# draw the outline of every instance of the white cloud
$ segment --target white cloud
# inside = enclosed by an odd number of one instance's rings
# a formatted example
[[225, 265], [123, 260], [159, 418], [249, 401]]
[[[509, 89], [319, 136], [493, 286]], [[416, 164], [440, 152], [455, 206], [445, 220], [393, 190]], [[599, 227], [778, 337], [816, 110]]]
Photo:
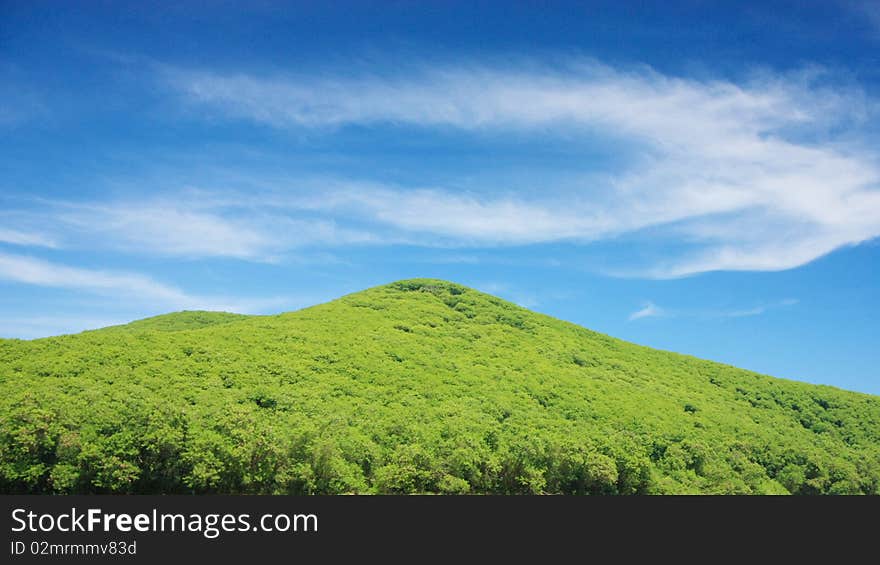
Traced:
[[185, 302], [188, 298], [183, 292], [173, 287], [159, 283], [147, 277], [135, 274], [83, 269], [61, 265], [31, 257], [8, 254], [0, 254], [0, 278], [14, 282], [51, 287], [71, 288], [98, 291], [122, 291], [127, 294], [136, 295], [157, 299], [166, 302]]
[[771, 310], [793, 306], [799, 303], [798, 299], [789, 298], [780, 301], [768, 303], [742, 309], [711, 310], [703, 309], [686, 309], [672, 310], [661, 307], [649, 301], [640, 309], [632, 313], [627, 319], [631, 321], [643, 318], [654, 317], [708, 318], [712, 319], [723, 318], [739, 318], [757, 316], [765, 313]]
[[301, 202], [289, 201], [290, 206], [326, 211], [361, 218], [408, 233], [422, 233], [444, 237], [461, 245], [527, 244], [571, 238], [583, 238], [586, 234], [600, 230], [596, 220], [584, 215], [581, 209], [569, 212], [555, 205], [528, 201], [515, 197], [489, 198], [437, 189], [403, 189], [364, 183], [339, 183], [318, 193], [316, 198]]
[[734, 318], [749, 317], [763, 314], [770, 310], [793, 306], [800, 302], [796, 299], [785, 299], [777, 302], [759, 305], [751, 308], [736, 310], [727, 310], [708, 312], [707, 315], [711, 317]]
[[642, 308], [632, 313], [628, 318], [629, 321], [645, 318], [656, 317], [660, 317], [668, 315], [666, 311], [651, 302], [647, 302]]
[[267, 308], [287, 303], [287, 299], [277, 298], [249, 300], [199, 296], [191, 295], [176, 287], [162, 283], [141, 274], [125, 272], [87, 269], [63, 265], [28, 256], [0, 253], [0, 280], [39, 286], [86, 291], [150, 304], [155, 308], [216, 310], [249, 313], [263, 311]]
[[[797, 267], [841, 247], [860, 243], [880, 235], [880, 168], [873, 145], [858, 136], [859, 129], [869, 118], [869, 101], [857, 89], [823, 86], [827, 78], [815, 71], [783, 75], [764, 74], [742, 83], [670, 77], [645, 68], [625, 71], [581, 61], [555, 70], [465, 67], [422, 69], [405, 76], [382, 76], [352, 73], [346, 76], [259, 76], [165, 69], [165, 79], [190, 101], [229, 117], [252, 120], [279, 128], [408, 123], [430, 128], [449, 127], [470, 131], [497, 132], [513, 128], [540, 137], [562, 132], [574, 140], [623, 139], [634, 156], [629, 165], [601, 182], [594, 180], [571, 192], [536, 186], [532, 194], [474, 195], [440, 189], [398, 190], [372, 187], [324, 192], [316, 209], [355, 210], [370, 220], [401, 230], [453, 238], [463, 245], [520, 244], [564, 240], [590, 241], [655, 229], [654, 235], [691, 245], [687, 254], [672, 254], [665, 263], [639, 267], [633, 272], [656, 277], [673, 277], [714, 270], [776, 270]], [[845, 138], [834, 137], [834, 131], [846, 132]]]
[[173, 203], [143, 202], [122, 202], [97, 205], [72, 206], [56, 215], [57, 219], [81, 231], [93, 231], [118, 246], [169, 255], [184, 256], [223, 256], [241, 258], [260, 257], [271, 249], [273, 240], [268, 233], [256, 229], [244, 222], [240, 222], [200, 211], [188, 210]]
[[338, 226], [331, 218], [291, 218], [287, 211], [260, 205], [259, 200], [239, 194], [234, 201], [219, 200], [217, 193], [185, 189], [163, 197], [118, 199], [114, 201], [77, 203], [57, 201], [44, 202], [38, 211], [22, 212], [18, 216], [53, 225], [74, 246], [96, 249], [117, 249], [141, 253], [189, 258], [226, 257], [272, 263], [278, 255], [303, 246], [322, 246], [370, 242], [374, 236], [368, 233]]
[[25, 246], [38, 246], [52, 248], [58, 248], [57, 243], [51, 238], [43, 234], [31, 232], [0, 228], [0, 243], [4, 243]]
[[733, 318], [744, 317], [748, 317], [760, 315], [766, 312], [767, 308], [763, 306], [759, 306], [757, 307], [751, 308], [743, 310], [739, 310], [719, 313], [718, 315], [722, 317], [729, 317]]

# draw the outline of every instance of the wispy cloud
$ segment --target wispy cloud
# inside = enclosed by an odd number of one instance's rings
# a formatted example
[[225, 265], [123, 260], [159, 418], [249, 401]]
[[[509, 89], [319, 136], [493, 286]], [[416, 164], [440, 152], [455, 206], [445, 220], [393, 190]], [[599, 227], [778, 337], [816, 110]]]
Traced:
[[531, 201], [514, 195], [499, 197], [487, 197], [441, 189], [389, 187], [373, 183], [351, 182], [338, 182], [320, 191], [314, 191], [320, 196], [300, 201], [288, 201], [289, 205], [360, 218], [407, 233], [423, 233], [446, 238], [445, 244], [470, 245], [527, 244], [587, 237], [590, 232], [599, 232], [601, 221], [591, 216], [584, 216], [581, 210], [566, 211], [562, 202]]
[[290, 301], [281, 298], [259, 299], [254, 300], [217, 297], [207, 297], [191, 295], [174, 286], [162, 283], [151, 278], [137, 273], [88, 269], [64, 265], [28, 256], [0, 253], [0, 279], [17, 283], [47, 287], [79, 290], [148, 303], [155, 308], [220, 310], [245, 313], [258, 312]]
[[72, 288], [99, 291], [123, 291], [127, 294], [143, 296], [167, 302], [186, 302], [189, 297], [176, 288], [162, 284], [144, 276], [134, 274], [92, 270], [60, 265], [40, 259], [24, 256], [8, 254], [0, 254], [0, 278], [14, 282], [51, 287]]
[[241, 258], [263, 257], [272, 251], [274, 239], [267, 230], [256, 228], [253, 222], [245, 222], [196, 209], [190, 209], [173, 202], [140, 201], [128, 202], [123, 201], [90, 205], [67, 205], [55, 212], [57, 220], [81, 232], [93, 232], [120, 247], [165, 255], [204, 257], [221, 256]]
[[[348, 76], [250, 76], [164, 68], [164, 78], [190, 101], [225, 116], [252, 120], [280, 128], [336, 127], [351, 124], [392, 125], [398, 123], [496, 134], [514, 128], [537, 139], [562, 133], [575, 144], [614, 137], [630, 155], [625, 166], [597, 175], [585, 169], [583, 179], [565, 187], [536, 185], [533, 190], [506, 190], [502, 185], [472, 192], [440, 186], [396, 186], [369, 181], [334, 178], [271, 178], [258, 171], [238, 171], [254, 188], [247, 193], [185, 187], [150, 196], [87, 202], [43, 202], [0, 229], [0, 243], [104, 249], [189, 258], [225, 257], [266, 262], [284, 260], [298, 250], [351, 245], [405, 243], [414, 245], [468, 248], [562, 242], [582, 244], [613, 239], [646, 237], [667, 247], [650, 263], [632, 261], [610, 274], [668, 278], [715, 270], [778, 270], [798, 267], [839, 248], [880, 236], [880, 170], [875, 149], [858, 132], [868, 113], [866, 96], [851, 88], [831, 88], [819, 73], [759, 76], [743, 83], [681, 79], [645, 69], [618, 70], [594, 63], [577, 62], [551, 70], [473, 67], [420, 68], [403, 77], [352, 73]], [[33, 231], [35, 225], [53, 226], [50, 235]]]
[[793, 306], [799, 303], [798, 299], [789, 298], [778, 301], [741, 309], [673, 309], [662, 308], [651, 302], [646, 302], [642, 308], [632, 313], [627, 319], [631, 321], [643, 318], [654, 317], [675, 317], [716, 319], [721, 318], [741, 318], [761, 315], [771, 310]]
[[643, 307], [628, 316], [628, 321], [632, 321], [645, 318], [658, 317], [666, 316], [667, 312], [662, 308], [659, 307], [651, 302], [647, 302]]
[[0, 243], [3, 243], [24, 246], [37, 246], [50, 248], [54, 248], [58, 247], [57, 243], [50, 237], [44, 234], [39, 233], [0, 228]]
[[[454, 238], [467, 245], [516, 244], [563, 240], [586, 241], [636, 233], [650, 227], [668, 240], [687, 243], [690, 249], [651, 266], [636, 266], [631, 273], [663, 278], [714, 270], [779, 270], [800, 266], [841, 247], [860, 243], [880, 235], [880, 171], [872, 145], [857, 132], [868, 117], [868, 98], [857, 89], [829, 86], [830, 78], [817, 71], [781, 75], [763, 74], [741, 83], [719, 80], [696, 80], [667, 76], [646, 68], [622, 70], [582, 60], [551, 70], [473, 67], [420, 68], [404, 76], [362, 74], [261, 76], [164, 68], [164, 80], [189, 101], [226, 117], [250, 120], [279, 128], [337, 127], [352, 124], [392, 125], [400, 123], [486, 132], [515, 129], [541, 137], [563, 132], [572, 139], [593, 140], [609, 137], [626, 140], [633, 157], [628, 167], [562, 195], [538, 197], [514, 193], [488, 197], [441, 189], [342, 191], [327, 195], [319, 208], [360, 208], [369, 219], [402, 230]], [[846, 138], [835, 138], [835, 131], [846, 131]]]
[[[68, 246], [93, 249], [113, 249], [136, 253], [189, 258], [225, 257], [262, 262], [274, 262], [281, 254], [307, 246], [320, 247], [371, 242], [375, 236], [361, 230], [339, 226], [332, 218], [291, 217], [290, 208], [274, 206], [271, 197], [267, 203], [240, 193], [233, 199], [218, 192], [183, 189], [174, 193], [144, 198], [133, 197], [100, 202], [40, 201], [39, 205], [17, 214], [18, 219], [52, 225], [57, 234]], [[0, 231], [0, 241], [12, 240], [22, 244], [56, 246], [55, 239], [13, 230]]]
[[780, 301], [759, 305], [751, 308], [741, 309], [714, 311], [704, 313], [704, 315], [711, 317], [732, 318], [747, 317], [760, 315], [766, 313], [767, 311], [796, 305], [799, 301], [796, 299], [785, 299]]

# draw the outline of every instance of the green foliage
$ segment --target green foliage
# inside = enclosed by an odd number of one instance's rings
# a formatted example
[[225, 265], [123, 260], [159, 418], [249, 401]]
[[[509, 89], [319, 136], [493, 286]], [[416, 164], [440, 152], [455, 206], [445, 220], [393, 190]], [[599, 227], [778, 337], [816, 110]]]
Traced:
[[116, 326], [114, 329], [170, 331], [176, 331], [196, 329], [233, 322], [248, 318], [246, 315], [223, 312], [199, 311], [184, 311], [175, 313], [156, 316], [140, 320], [121, 326]]
[[438, 280], [410, 280], [372, 289], [294, 313], [257, 317], [205, 312], [183, 312], [76, 335], [30, 341], [0, 340], [0, 493], [553, 493], [576, 494], [716, 493], [880, 494], [880, 399], [872, 396], [772, 378], [710, 362], [629, 344], [525, 309], [467, 288]]

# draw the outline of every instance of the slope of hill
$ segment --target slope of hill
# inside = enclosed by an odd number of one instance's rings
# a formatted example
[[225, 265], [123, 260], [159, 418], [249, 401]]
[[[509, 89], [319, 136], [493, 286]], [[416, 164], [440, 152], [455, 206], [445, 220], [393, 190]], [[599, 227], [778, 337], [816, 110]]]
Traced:
[[880, 397], [763, 376], [716, 363], [630, 344], [517, 306], [465, 287], [437, 280], [411, 280], [378, 287], [297, 312], [259, 317], [183, 313], [82, 334], [28, 341], [0, 340], [0, 492], [119, 493], [389, 493], [412, 492], [473, 493], [880, 493]]
[[155, 316], [139, 320], [119, 326], [114, 326], [112, 328], [137, 331], [141, 330], [174, 331], [188, 330], [223, 324], [248, 318], [247, 315], [224, 312], [198, 311], [183, 311], [174, 313]]

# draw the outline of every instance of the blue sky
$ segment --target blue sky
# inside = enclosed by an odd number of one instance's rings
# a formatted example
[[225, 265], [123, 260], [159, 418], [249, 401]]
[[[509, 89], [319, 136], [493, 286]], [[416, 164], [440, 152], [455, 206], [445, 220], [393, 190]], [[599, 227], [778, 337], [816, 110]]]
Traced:
[[161, 4], [1, 2], [0, 7], [0, 336], [28, 338], [74, 332], [184, 308], [275, 314], [402, 278], [435, 277], [454, 280], [614, 336], [789, 378], [880, 394], [877, 338], [880, 213], [880, 5], [869, 1], [754, 3], [660, 2], [638, 8], [624, 3], [396, 3], [175, 3]]

